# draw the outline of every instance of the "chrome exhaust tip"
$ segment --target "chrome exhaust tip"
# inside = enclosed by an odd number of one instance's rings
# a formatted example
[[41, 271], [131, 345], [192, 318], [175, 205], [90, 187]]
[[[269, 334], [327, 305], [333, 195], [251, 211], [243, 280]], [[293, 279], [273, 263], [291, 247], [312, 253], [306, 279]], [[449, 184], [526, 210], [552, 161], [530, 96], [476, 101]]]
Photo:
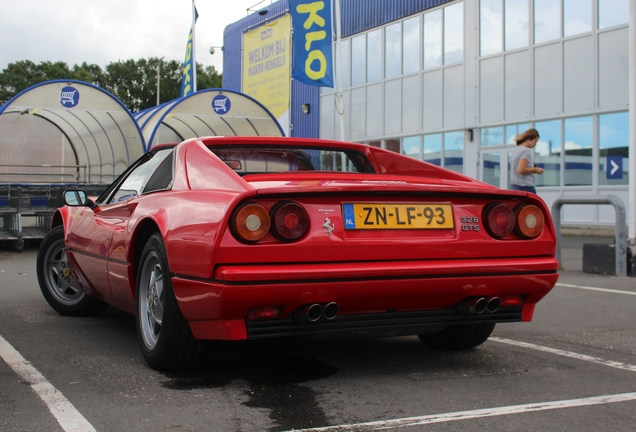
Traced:
[[484, 297], [474, 298], [469, 298], [459, 303], [458, 307], [459, 313], [470, 314], [481, 314], [487, 309], [488, 303], [487, 299]]
[[323, 313], [322, 305], [315, 303], [316, 304], [305, 305], [299, 308], [295, 313], [297, 319], [302, 322], [309, 323], [313, 323], [318, 321], [321, 317]]
[[333, 320], [337, 316], [339, 312], [339, 308], [338, 304], [334, 302], [329, 302], [331, 303], [326, 304], [323, 309], [323, 315], [326, 320]]
[[489, 313], [493, 313], [497, 311], [500, 308], [501, 304], [501, 300], [497, 297], [493, 297], [488, 300], [487, 311]]

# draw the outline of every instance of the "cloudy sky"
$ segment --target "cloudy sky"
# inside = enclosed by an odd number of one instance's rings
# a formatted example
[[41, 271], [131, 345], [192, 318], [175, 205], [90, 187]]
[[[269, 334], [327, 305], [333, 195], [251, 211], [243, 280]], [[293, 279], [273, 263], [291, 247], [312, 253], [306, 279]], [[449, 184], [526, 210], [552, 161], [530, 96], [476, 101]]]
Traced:
[[[71, 66], [85, 62], [103, 67], [112, 62], [123, 60], [165, 56], [165, 60], [184, 60], [186, 43], [192, 19], [192, 0], [0, 0], [0, 71], [6, 68], [8, 64], [22, 60], [30, 60], [37, 64], [43, 61], [62, 61]], [[213, 56], [209, 54], [209, 47], [223, 45], [223, 33], [226, 26], [246, 16], [248, 8], [260, 9], [270, 4], [271, 0], [195, 0], [199, 16], [196, 26], [196, 61], [206, 66], [212, 65], [222, 73], [222, 55], [219, 49]]]

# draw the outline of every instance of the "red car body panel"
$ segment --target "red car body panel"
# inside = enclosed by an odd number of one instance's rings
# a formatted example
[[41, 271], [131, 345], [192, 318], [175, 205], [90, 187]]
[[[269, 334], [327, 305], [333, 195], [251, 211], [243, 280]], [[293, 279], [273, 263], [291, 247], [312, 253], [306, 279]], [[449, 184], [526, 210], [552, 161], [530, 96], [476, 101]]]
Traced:
[[[287, 319], [303, 304], [337, 302], [343, 317], [394, 312], [447, 310], [470, 296], [502, 297], [516, 295], [524, 298], [520, 321], [531, 321], [535, 304], [549, 292], [557, 281], [558, 262], [554, 259], [556, 243], [553, 225], [546, 204], [536, 195], [515, 191], [504, 191], [465, 176], [411, 158], [369, 146], [320, 140], [258, 137], [215, 137], [185, 141], [174, 148], [173, 180], [170, 190], [150, 193], [92, 209], [63, 207], [59, 209], [53, 224], [64, 224], [70, 266], [84, 291], [132, 314], [135, 310], [136, 261], [143, 245], [137, 240], [148, 228], [160, 231], [167, 251], [174, 292], [181, 310], [196, 338], [234, 340], [249, 338], [247, 316], [252, 307], [280, 306], [280, 318]], [[244, 145], [257, 146], [297, 145], [301, 148], [324, 147], [342, 148], [366, 154], [376, 174], [304, 171], [239, 176], [206, 147]], [[453, 229], [391, 230], [344, 230], [343, 204], [372, 202], [398, 205], [414, 201], [452, 207]], [[238, 204], [252, 200], [268, 208], [282, 200], [292, 200], [303, 206], [309, 218], [310, 230], [299, 241], [284, 243], [269, 235], [254, 245], [237, 240], [229, 228], [231, 215]], [[546, 219], [545, 227], [539, 237], [529, 240], [512, 235], [496, 240], [483, 229], [482, 211], [490, 202], [504, 202], [511, 207], [522, 202], [538, 206]]]

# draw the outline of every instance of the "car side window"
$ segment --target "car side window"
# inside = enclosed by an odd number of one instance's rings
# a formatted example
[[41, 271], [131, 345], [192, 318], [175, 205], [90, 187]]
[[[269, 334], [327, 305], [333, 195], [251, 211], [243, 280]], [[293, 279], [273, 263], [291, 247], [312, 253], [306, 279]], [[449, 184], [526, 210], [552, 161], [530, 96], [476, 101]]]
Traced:
[[172, 154], [172, 149], [159, 150], [153, 156], [137, 166], [132, 170], [123, 181], [106, 200], [106, 204], [111, 204], [126, 201], [137, 196], [141, 195], [143, 189], [151, 175], [155, 170], [168, 155]]
[[155, 170], [147, 182], [142, 192], [144, 194], [156, 191], [169, 189], [173, 179], [173, 151], [166, 157], [165, 157]]

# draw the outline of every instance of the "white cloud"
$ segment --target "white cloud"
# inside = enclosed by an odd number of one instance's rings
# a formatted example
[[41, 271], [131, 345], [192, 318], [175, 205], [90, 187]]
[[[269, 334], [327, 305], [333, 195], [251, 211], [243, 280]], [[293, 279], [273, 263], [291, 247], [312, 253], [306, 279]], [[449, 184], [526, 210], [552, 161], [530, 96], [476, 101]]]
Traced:
[[[165, 56], [166, 60], [184, 61], [185, 48], [192, 18], [191, 0], [20, 0], [0, 0], [0, 30], [0, 70], [6, 68], [8, 64], [22, 60], [30, 60], [37, 64], [43, 61], [62, 61], [71, 66], [85, 62], [103, 67], [112, 62], [123, 60]], [[196, 61], [206, 66], [212, 65], [222, 72], [222, 54], [219, 49], [214, 55], [209, 55], [209, 46], [223, 46], [223, 33], [226, 26], [245, 17], [247, 8], [254, 6], [260, 0], [197, 0], [196, 5], [199, 15], [196, 27]], [[255, 7], [259, 9], [269, 5], [272, 0], [267, 0]]]
[[564, 147], [566, 151], [569, 150], [571, 150], [580, 149], [585, 148], [580, 145], [572, 141], [566, 141], [565, 143], [565, 147]]

